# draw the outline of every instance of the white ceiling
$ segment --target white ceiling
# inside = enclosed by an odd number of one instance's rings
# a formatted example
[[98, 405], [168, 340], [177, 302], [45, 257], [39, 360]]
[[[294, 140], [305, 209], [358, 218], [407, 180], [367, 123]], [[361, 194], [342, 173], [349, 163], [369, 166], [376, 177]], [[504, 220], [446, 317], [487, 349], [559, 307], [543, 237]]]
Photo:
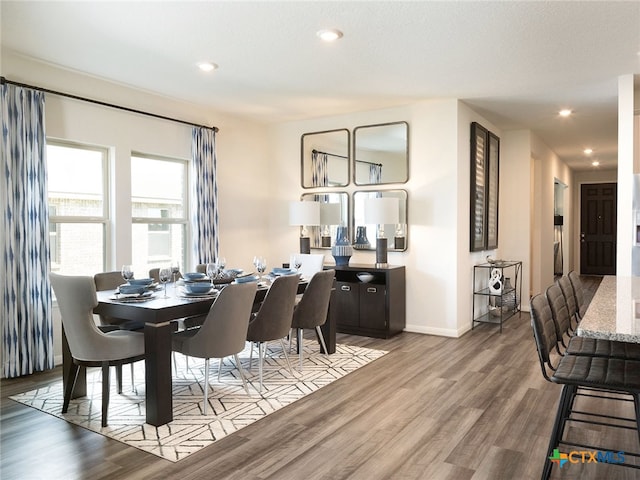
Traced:
[[[134, 87], [193, 102], [265, 122], [289, 121], [408, 104], [431, 98], [461, 98], [501, 129], [530, 128], [573, 168], [592, 168], [581, 150], [591, 146], [603, 169], [617, 165], [617, 80], [620, 75], [640, 74], [640, 1], [497, 2], [301, 1], [115, 2], [42, 2], [1, 0], [2, 47], [16, 53]], [[339, 28], [345, 36], [334, 44], [323, 44], [315, 35], [321, 28]], [[207, 74], [196, 69], [196, 62], [209, 59], [219, 65], [218, 71]], [[557, 117], [559, 108], [572, 108], [575, 113], [569, 120]]]

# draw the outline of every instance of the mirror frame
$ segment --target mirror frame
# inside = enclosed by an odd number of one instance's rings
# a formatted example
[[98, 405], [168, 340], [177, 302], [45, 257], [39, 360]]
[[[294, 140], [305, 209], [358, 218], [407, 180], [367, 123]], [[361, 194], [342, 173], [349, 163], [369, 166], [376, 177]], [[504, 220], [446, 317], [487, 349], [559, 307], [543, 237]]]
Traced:
[[[352, 170], [352, 179], [354, 184], [360, 186], [370, 186], [394, 184], [403, 184], [408, 182], [409, 178], [409, 162], [410, 140], [410, 131], [408, 122], [404, 121], [398, 121], [379, 124], [360, 126], [356, 127], [353, 131], [353, 152], [352, 157], [353, 159], [351, 168]], [[358, 160], [358, 146], [357, 135], [359, 130], [370, 128], [376, 128], [397, 125], [404, 125], [406, 133], [405, 156], [405, 173], [404, 178], [396, 181], [387, 181], [378, 183], [364, 182], [358, 182], [357, 175], [356, 163], [363, 160]]]
[[[301, 170], [300, 182], [303, 189], [320, 188], [327, 188], [346, 187], [349, 183], [351, 176], [351, 138], [350, 131], [346, 128], [338, 129], [306, 133], [301, 136], [300, 148]], [[307, 164], [311, 165], [311, 152], [316, 149], [311, 147], [305, 148], [305, 139], [311, 136], [343, 132], [346, 136], [346, 150], [339, 153], [344, 153], [344, 156], [338, 153], [326, 152], [332, 157], [344, 158], [346, 171], [344, 183], [337, 183], [323, 186], [305, 185], [305, 173], [307, 170], [305, 167], [305, 160], [309, 159]]]
[[[357, 190], [352, 193], [352, 197], [351, 204], [352, 208], [351, 213], [351, 231], [354, 235], [351, 237], [352, 246], [356, 241], [357, 227], [362, 226], [366, 227], [366, 234], [370, 245], [369, 248], [356, 248], [354, 245], [354, 249], [364, 251], [368, 250], [372, 251], [376, 251], [376, 226], [371, 224], [367, 225], [356, 225], [356, 202], [358, 194], [385, 193], [400, 193], [404, 194], [404, 223], [398, 224], [403, 226], [404, 234], [404, 244], [403, 248], [396, 248], [395, 231], [392, 233], [387, 232], [386, 236], [389, 240], [389, 245], [394, 245], [388, 248], [388, 251], [406, 251], [408, 247], [409, 221], [408, 223], [409, 215], [409, 195], [407, 190], [403, 189], [389, 189], [385, 190]], [[401, 213], [403, 209], [401, 201]], [[400, 220], [403, 220], [401, 216]]]
[[[348, 231], [350, 229], [351, 201], [349, 194], [345, 191], [326, 191], [321, 191], [303, 193], [300, 197], [300, 201], [319, 201], [313, 197], [325, 195], [342, 195], [346, 203], [345, 207], [342, 212], [342, 216], [340, 225], [346, 226]], [[322, 225], [318, 226], [308, 226], [307, 228], [311, 242], [311, 249], [315, 249], [330, 250], [336, 238], [338, 225], [329, 225], [329, 245], [325, 246], [322, 246]], [[331, 203], [329, 202], [319, 202], [322, 203]]]

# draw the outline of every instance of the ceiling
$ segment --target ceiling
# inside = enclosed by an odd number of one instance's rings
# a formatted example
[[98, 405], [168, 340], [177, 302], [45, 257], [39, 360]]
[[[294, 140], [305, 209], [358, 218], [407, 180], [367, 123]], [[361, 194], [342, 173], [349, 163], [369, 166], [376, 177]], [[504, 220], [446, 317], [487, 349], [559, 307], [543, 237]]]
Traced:
[[[268, 123], [289, 121], [410, 104], [426, 99], [458, 97], [502, 130], [530, 128], [573, 169], [593, 169], [583, 150], [590, 146], [604, 169], [617, 164], [617, 88], [619, 75], [640, 74], [640, 1], [499, 2], [300, 1], [114, 2], [45, 2], [1, 0], [2, 49], [94, 76]], [[345, 33], [343, 38], [331, 44], [321, 42], [315, 33], [322, 28], [336, 28]], [[195, 64], [206, 59], [219, 65], [219, 69], [203, 74]], [[559, 118], [557, 111], [568, 107], [575, 112], [570, 118]]]

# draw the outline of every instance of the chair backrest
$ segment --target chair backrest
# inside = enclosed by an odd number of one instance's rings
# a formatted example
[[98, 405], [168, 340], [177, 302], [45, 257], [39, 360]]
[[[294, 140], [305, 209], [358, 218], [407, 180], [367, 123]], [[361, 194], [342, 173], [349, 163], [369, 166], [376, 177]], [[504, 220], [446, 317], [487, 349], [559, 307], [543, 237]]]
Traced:
[[284, 275], [276, 278], [272, 283], [266, 296], [254, 318], [250, 323], [247, 336], [247, 340], [252, 341], [270, 341], [284, 338], [290, 331], [294, 306], [299, 282], [299, 275]]
[[238, 353], [244, 349], [248, 328], [249, 321], [257, 287], [255, 281], [239, 284], [230, 284], [222, 290], [212, 305], [206, 318], [199, 330], [190, 341], [188, 354], [202, 358], [221, 358]]
[[531, 322], [543, 376], [548, 380], [547, 365], [551, 370], [555, 370], [551, 358], [551, 352], [558, 344], [556, 329], [548, 299], [545, 294], [538, 294], [531, 299], [530, 306], [530, 310]]
[[576, 271], [571, 271], [568, 275], [571, 283], [573, 287], [575, 296], [578, 315], [582, 318], [585, 314], [587, 309], [587, 305], [582, 284], [579, 276]]
[[564, 295], [560, 287], [556, 284], [555, 284], [547, 288], [546, 295], [552, 313], [552, 317], [556, 327], [556, 335], [561, 344], [566, 347], [563, 340], [564, 335], [568, 335], [571, 325], [570, 318]]
[[67, 276], [50, 272], [49, 276], [61, 314], [62, 322], [72, 356], [77, 359], [85, 361], [102, 360], [100, 353], [104, 348], [103, 343], [105, 335], [97, 328], [93, 318], [93, 310], [98, 304], [94, 279], [89, 276]]
[[324, 254], [296, 254], [296, 256], [301, 262], [301, 266], [298, 271], [301, 276], [305, 278], [311, 278], [314, 274], [323, 270], [324, 260]]
[[576, 317], [577, 312], [577, 307], [574, 290], [570, 280], [568, 276], [564, 275], [557, 282], [565, 298], [567, 308], [570, 318]]
[[335, 270], [331, 269], [316, 273], [311, 279], [300, 301], [295, 307], [291, 326], [294, 328], [313, 328], [324, 324], [326, 320], [335, 274]]
[[95, 287], [97, 291], [100, 291], [116, 289], [117, 287], [125, 282], [120, 271], [111, 271], [109, 272], [103, 272], [95, 274], [94, 277]]

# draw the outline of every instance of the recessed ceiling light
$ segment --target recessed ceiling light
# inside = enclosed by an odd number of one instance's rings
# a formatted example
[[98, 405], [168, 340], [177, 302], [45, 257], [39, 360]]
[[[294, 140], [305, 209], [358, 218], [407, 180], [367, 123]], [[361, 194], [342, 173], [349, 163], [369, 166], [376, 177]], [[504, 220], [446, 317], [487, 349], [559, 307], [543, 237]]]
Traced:
[[600, 165], [600, 162], [598, 160], [594, 160], [591, 164], [592, 164], [592, 166], [596, 167]]
[[584, 150], [584, 154], [589, 155], [590, 155], [594, 152], [593, 151], [591, 148], [587, 148]]
[[559, 111], [559, 115], [563, 117], [567, 117], [571, 115], [572, 114], [572, 110], [568, 109], [564, 109]]
[[198, 62], [198, 67], [203, 71], [208, 72], [212, 71], [218, 68], [218, 67], [219, 66], [214, 63], [210, 62], [200, 62], [199, 64]]
[[317, 32], [317, 36], [326, 42], [331, 42], [341, 38], [344, 34], [342, 32], [336, 29], [328, 29], [324, 30], [321, 30]]

